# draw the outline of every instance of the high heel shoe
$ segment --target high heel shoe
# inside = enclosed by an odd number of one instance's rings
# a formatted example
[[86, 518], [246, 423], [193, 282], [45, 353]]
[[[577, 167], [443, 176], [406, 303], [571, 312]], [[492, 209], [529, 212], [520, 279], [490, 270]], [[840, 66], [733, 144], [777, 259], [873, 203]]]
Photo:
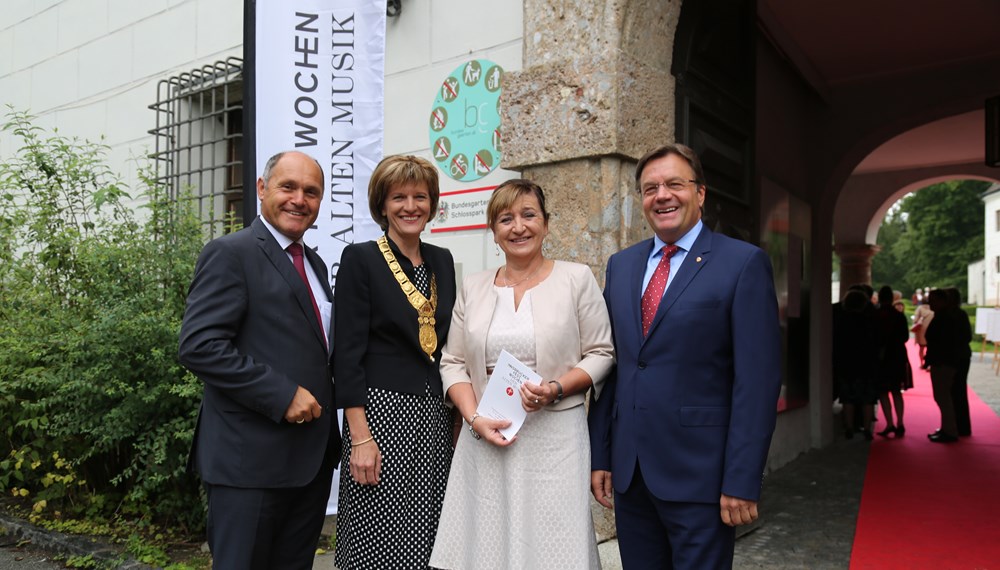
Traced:
[[905, 433], [905, 427], [902, 425], [898, 425], [895, 431], [896, 437], [903, 437]]
[[879, 432], [876, 432], [878, 436], [887, 437], [891, 434], [899, 433], [897, 428], [893, 426], [890, 426]]

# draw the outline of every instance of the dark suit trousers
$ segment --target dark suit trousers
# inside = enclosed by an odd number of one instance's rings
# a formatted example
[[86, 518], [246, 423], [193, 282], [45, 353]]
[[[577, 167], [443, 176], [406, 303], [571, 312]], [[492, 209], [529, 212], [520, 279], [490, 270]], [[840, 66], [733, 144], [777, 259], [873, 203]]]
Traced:
[[941, 414], [941, 432], [952, 437], [957, 436], [957, 425], [953, 392], [957, 370], [956, 366], [933, 364], [931, 368], [931, 380], [934, 399], [938, 406]]
[[952, 399], [955, 412], [955, 416], [957, 432], [958, 436], [967, 436], [971, 435], [971, 425], [968, 395], [968, 375], [970, 366], [970, 362], [964, 362], [957, 367], [955, 381], [952, 387]]
[[624, 570], [649, 569], [705, 570], [732, 568], [735, 543], [735, 529], [722, 523], [719, 503], [694, 503], [663, 501], [655, 497], [647, 487], [638, 463], [629, 488], [625, 493], [615, 493], [614, 507], [621, 558]]
[[265, 489], [242, 488], [205, 484], [208, 500], [208, 542], [212, 553], [214, 570], [228, 570], [311, 569], [325, 516], [326, 507], [331, 489], [335, 453], [328, 450], [316, 478], [304, 487]]

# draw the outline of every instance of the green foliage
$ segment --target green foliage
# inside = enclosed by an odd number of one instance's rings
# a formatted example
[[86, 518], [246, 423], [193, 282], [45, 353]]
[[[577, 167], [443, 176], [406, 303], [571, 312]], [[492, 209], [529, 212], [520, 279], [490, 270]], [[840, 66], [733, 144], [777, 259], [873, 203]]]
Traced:
[[94, 559], [92, 553], [85, 556], [70, 556], [65, 561], [65, 566], [69, 568], [88, 569], [99, 569], [108, 568], [110, 565]]
[[984, 257], [984, 209], [980, 196], [990, 184], [985, 181], [957, 180], [931, 185], [905, 197], [886, 219], [879, 231], [878, 243], [883, 249], [873, 260], [872, 273], [874, 286], [888, 283], [908, 296], [915, 288], [956, 286], [961, 290], [963, 298], [967, 295], [967, 265]]
[[107, 147], [41, 131], [25, 114], [10, 112], [0, 134], [20, 139], [19, 151], [0, 164], [0, 435], [11, 451], [0, 458], [0, 492], [28, 500], [36, 516], [56, 519], [83, 517], [95, 521], [127, 520], [140, 527], [158, 523], [193, 532], [202, 526], [203, 510], [196, 482], [185, 471], [201, 390], [200, 382], [176, 362], [177, 333], [183, 313], [186, 290], [203, 235], [187, 200], [171, 201], [145, 174], [137, 199], [145, 206], [136, 214], [122, 183], [103, 163]]
[[148, 543], [142, 536], [134, 534], [128, 537], [126, 541], [126, 550], [130, 554], [139, 562], [157, 567], [162, 567], [170, 562], [169, 557], [164, 549], [160, 546]]

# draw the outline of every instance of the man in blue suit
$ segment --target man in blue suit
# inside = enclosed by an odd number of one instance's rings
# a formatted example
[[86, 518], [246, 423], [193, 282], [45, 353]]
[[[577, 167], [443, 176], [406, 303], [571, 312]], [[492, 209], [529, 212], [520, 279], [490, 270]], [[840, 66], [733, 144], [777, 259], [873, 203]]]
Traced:
[[179, 361], [204, 381], [204, 394], [190, 458], [206, 489], [208, 504], [208, 540], [215, 570], [308, 569], [312, 566], [341, 445], [336, 417], [330, 353], [331, 292], [324, 263], [314, 251], [303, 246], [302, 238], [319, 213], [324, 187], [322, 168], [314, 159], [298, 151], [273, 155], [256, 185], [262, 213], [249, 227], [207, 243], [200, 256], [190, 288], [180, 336]]
[[700, 161], [692, 149], [673, 143], [648, 152], [637, 164], [635, 181], [653, 237], [613, 255], [608, 261], [604, 294], [613, 327], [617, 366], [598, 400], [592, 402], [589, 418], [592, 444], [592, 493], [603, 506], [611, 508], [612, 489], [621, 557], [625, 568], [731, 569], [736, 527], [756, 520], [762, 477], [775, 421], [782, 368], [777, 305], [769, 259], [760, 248], [710, 231], [701, 221], [706, 185]]

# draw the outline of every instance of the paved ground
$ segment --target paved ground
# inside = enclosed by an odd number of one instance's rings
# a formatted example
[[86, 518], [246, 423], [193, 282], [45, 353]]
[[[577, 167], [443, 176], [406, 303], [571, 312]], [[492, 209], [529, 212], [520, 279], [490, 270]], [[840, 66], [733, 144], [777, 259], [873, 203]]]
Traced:
[[[861, 436], [848, 441], [839, 436], [835, 443], [822, 450], [810, 451], [767, 477], [764, 482], [761, 505], [764, 516], [760, 527], [737, 540], [735, 566], [737, 570], [764, 568], [778, 570], [810, 568], [815, 570], [848, 568], [867, 461], [868, 444]], [[969, 377], [969, 386], [980, 399], [1000, 415], [1000, 379], [991, 367], [991, 354], [981, 361], [978, 353], [973, 356]], [[911, 434], [921, 437], [925, 434]]]
[[[848, 568], [867, 458], [868, 444], [862, 437], [850, 440], [838, 439], [828, 448], [810, 451], [765, 478], [761, 504], [764, 515], [759, 524], [737, 540], [735, 565], [736, 570], [757, 569], [786, 570], [808, 568], [818, 570]], [[16, 547], [17, 541], [0, 533], [0, 570], [45, 570], [63, 568], [62, 563], [53, 561], [49, 554], [28, 552]], [[1000, 379], [991, 368], [991, 354], [981, 361], [978, 353], [973, 356], [969, 384], [979, 398], [1000, 415]], [[317, 556], [314, 569], [330, 570], [334, 568], [332, 555]], [[608, 560], [604, 569], [611, 570], [615, 568], [613, 551], [604, 555]], [[36, 546], [53, 539], [35, 535], [34, 540]], [[10, 524], [0, 518], [0, 528]]]

